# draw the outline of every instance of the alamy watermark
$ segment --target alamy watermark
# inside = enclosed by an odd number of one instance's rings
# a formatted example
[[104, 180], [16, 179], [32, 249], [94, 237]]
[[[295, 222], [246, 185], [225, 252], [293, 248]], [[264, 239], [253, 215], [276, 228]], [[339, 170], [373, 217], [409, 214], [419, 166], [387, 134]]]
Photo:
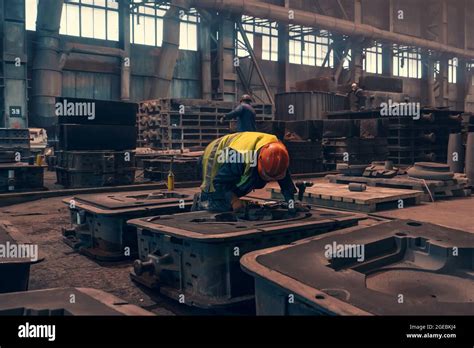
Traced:
[[324, 248], [326, 249], [324, 254], [327, 259], [344, 258], [350, 258], [357, 259], [358, 262], [363, 262], [365, 259], [365, 246], [361, 244], [339, 244], [334, 241], [332, 244], [326, 244]]
[[55, 105], [55, 109], [56, 116], [68, 116], [85, 117], [89, 120], [95, 120], [95, 102], [70, 102], [66, 99], [64, 99], [63, 102], [57, 102]]
[[218, 151], [217, 163], [237, 163], [250, 164], [251, 167], [255, 167], [257, 164], [257, 151], [250, 150], [244, 151], [237, 151], [233, 149], [229, 148], [224, 148], [226, 149]]
[[30, 244], [17, 244], [11, 243], [8, 241], [4, 244], [0, 244], [0, 259], [5, 258], [16, 258], [29, 259], [33, 262], [36, 262], [38, 259], [38, 245]]
[[384, 102], [379, 105], [381, 105], [380, 116], [396, 116], [411, 117], [415, 120], [420, 120], [420, 110], [421, 108], [420, 103], [410, 102], [399, 103], [395, 102], [395, 103], [389, 98], [388, 103]]

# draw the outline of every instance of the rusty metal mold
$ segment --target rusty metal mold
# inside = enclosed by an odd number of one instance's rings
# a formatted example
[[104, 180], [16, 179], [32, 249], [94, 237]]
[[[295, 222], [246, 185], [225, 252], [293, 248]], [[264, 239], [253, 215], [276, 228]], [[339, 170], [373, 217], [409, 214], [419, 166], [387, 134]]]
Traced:
[[[30, 270], [31, 265], [42, 261], [43, 259], [39, 254], [37, 246], [36, 247], [36, 255], [33, 255], [31, 247], [35, 247], [25, 240], [23, 235], [19, 235], [19, 231], [7, 231], [4, 227], [0, 226], [0, 293], [23, 291], [29, 290], [28, 289]], [[14, 249], [15, 254], [12, 253]]]
[[[47, 289], [24, 292], [18, 292], [0, 295], [0, 316], [72, 316], [88, 315], [95, 316], [118, 316], [122, 315], [143, 316], [149, 316], [153, 314], [137, 306], [129, 304], [123, 300], [117, 297], [100, 290], [88, 288], [57, 288], [53, 289]], [[74, 296], [75, 302], [71, 303], [72, 296]]]
[[0, 193], [7, 192], [19, 192], [40, 190], [44, 190], [43, 183], [44, 173], [44, 169], [42, 166], [32, 165], [20, 162], [13, 162], [11, 163], [0, 163]]
[[[257, 315], [472, 315], [474, 311], [474, 280], [472, 275], [474, 268], [474, 234], [437, 225], [409, 220], [397, 220], [365, 228], [325, 236], [321, 238], [309, 238], [291, 245], [262, 250], [247, 254], [241, 260], [243, 270], [255, 278]], [[328, 252], [335, 246], [348, 246], [344, 250], [350, 250], [353, 254]], [[357, 255], [353, 252], [360, 246], [364, 246], [364, 256]]]
[[138, 229], [138, 243], [140, 259], [135, 261], [131, 279], [152, 288], [157, 288], [163, 294], [188, 305], [204, 308], [214, 308], [230, 306], [253, 299], [254, 291], [253, 279], [240, 270], [239, 260], [241, 256], [248, 252], [267, 247], [291, 243], [296, 240], [357, 224], [363, 216], [359, 214], [346, 214], [323, 209], [312, 209], [307, 213], [299, 213], [294, 216], [289, 216], [286, 210], [275, 207], [261, 207], [252, 211], [237, 215], [230, 213], [213, 214], [205, 211], [186, 213], [176, 215], [137, 219], [127, 222]]
[[126, 221], [135, 218], [190, 211], [195, 190], [189, 189], [178, 189], [174, 191], [156, 190], [82, 195], [62, 200], [70, 209], [72, 227], [68, 229], [63, 229], [64, 241], [73, 248], [90, 257], [99, 261], [107, 261], [134, 260], [137, 255], [137, 244], [136, 229], [132, 226], [127, 226]]

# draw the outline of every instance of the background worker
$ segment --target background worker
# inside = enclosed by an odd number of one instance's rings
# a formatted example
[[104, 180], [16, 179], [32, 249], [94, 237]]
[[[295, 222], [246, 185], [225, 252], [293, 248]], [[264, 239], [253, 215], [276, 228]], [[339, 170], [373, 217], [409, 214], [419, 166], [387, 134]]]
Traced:
[[364, 109], [365, 107], [365, 103], [366, 97], [363, 89], [359, 87], [360, 86], [356, 83], [352, 83], [351, 87], [351, 91], [348, 94], [348, 98], [350, 103], [350, 107], [351, 111], [359, 111]]
[[[256, 132], [241, 132], [227, 135], [215, 140], [206, 147], [202, 160], [203, 172], [203, 181], [201, 187], [201, 192], [194, 204], [196, 210], [207, 210], [216, 212], [231, 211], [238, 211], [244, 207], [244, 203], [239, 198], [245, 196], [253, 190], [263, 188], [269, 182], [276, 181], [280, 184], [281, 191], [292, 212], [305, 211], [303, 207], [294, 201], [294, 195], [297, 191], [288, 170], [289, 164], [289, 156], [286, 147], [273, 135]], [[219, 156], [226, 148], [243, 154], [252, 151], [256, 152], [255, 163], [245, 162], [225, 161], [219, 160]]]
[[222, 117], [219, 122], [223, 123], [225, 119], [226, 120], [237, 119], [237, 132], [256, 132], [256, 113], [254, 109], [251, 104], [252, 100], [251, 96], [244, 94], [241, 98], [240, 105], [231, 112]]

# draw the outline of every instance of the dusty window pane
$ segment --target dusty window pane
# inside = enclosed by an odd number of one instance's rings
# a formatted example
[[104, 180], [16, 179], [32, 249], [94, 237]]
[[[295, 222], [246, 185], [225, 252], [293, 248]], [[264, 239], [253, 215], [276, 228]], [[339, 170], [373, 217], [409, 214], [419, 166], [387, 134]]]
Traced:
[[145, 30], [144, 21], [142, 17], [139, 24], [138, 21], [136, 17], [135, 16], [134, 27], [134, 43], [141, 44], [145, 44]]
[[118, 12], [114, 11], [108, 11], [107, 14], [107, 27], [108, 25], [107, 32], [107, 39], [109, 40], [118, 41], [119, 37], [119, 19]]
[[141, 19], [144, 23], [144, 44], [154, 46], [156, 45], [156, 38], [155, 23], [155, 19], [150, 17], [145, 17]]
[[106, 7], [106, 0], [95, 0], [94, 3], [95, 6], [104, 7]]
[[79, 11], [79, 6], [75, 5], [65, 5], [65, 14], [63, 10], [62, 19], [64, 18], [64, 31], [61, 33], [68, 35], [75, 36], [79, 36], [80, 34]]
[[35, 31], [36, 29], [37, 6], [37, 0], [25, 0], [25, 13], [26, 29], [29, 30]]
[[94, 20], [93, 24], [94, 30], [94, 38], [101, 39], [106, 39], [106, 11], [103, 9], [94, 9], [94, 16], [93, 20]]
[[[83, 37], [87, 37], [92, 38], [94, 37], [94, 23], [93, 21], [94, 17], [93, 12], [94, 12], [93, 8], [87, 7], [83, 7], [81, 10], [81, 33]], [[69, 18], [68, 16], [68, 20], [69, 22]]]
[[162, 46], [163, 36], [163, 20], [161, 19], [157, 19], [156, 22], [156, 35], [157, 41], [156, 45], [160, 47]]

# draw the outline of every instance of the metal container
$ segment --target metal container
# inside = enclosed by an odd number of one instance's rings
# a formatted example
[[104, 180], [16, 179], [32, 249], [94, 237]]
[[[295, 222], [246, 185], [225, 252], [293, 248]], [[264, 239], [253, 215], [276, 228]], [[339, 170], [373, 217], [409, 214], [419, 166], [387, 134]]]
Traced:
[[287, 244], [306, 237], [324, 233], [348, 226], [356, 225], [362, 215], [341, 213], [322, 209], [311, 209], [309, 213], [303, 213], [290, 217], [286, 209], [259, 208], [249, 210], [243, 215], [228, 213], [215, 214], [205, 211], [131, 220], [127, 222], [138, 229], [139, 260], [135, 261], [132, 279], [151, 288], [158, 288], [161, 293], [187, 305], [205, 308], [215, 308], [235, 305], [253, 299], [253, 279], [241, 271], [239, 263], [240, 257], [248, 252], [267, 247]]
[[[21, 292], [0, 295], [0, 316], [82, 316], [86, 315], [91, 316], [119, 316], [123, 315], [138, 316], [150, 316], [154, 314], [137, 306], [129, 304], [123, 300], [115, 296], [100, 290], [89, 288], [55, 288]], [[75, 301], [71, 302], [72, 297]]]
[[291, 121], [300, 120], [318, 120], [323, 119], [326, 112], [344, 110], [347, 97], [346, 96], [327, 92], [290, 92], [288, 93], [280, 93], [275, 95], [275, 107], [276, 105], [275, 119], [280, 120], [287, 120]]
[[134, 260], [137, 256], [137, 240], [136, 227], [127, 225], [126, 220], [142, 217], [176, 213], [189, 211], [192, 205], [194, 194], [198, 190], [184, 189], [178, 189], [174, 191], [138, 191], [82, 195], [62, 200], [69, 206], [71, 218], [71, 228], [63, 229], [64, 241], [73, 248], [90, 257], [102, 261]]
[[2, 248], [2, 252], [0, 254], [0, 293], [23, 291], [28, 290], [30, 267], [31, 265], [42, 261], [43, 259], [39, 254], [38, 248], [36, 247], [36, 255], [33, 254], [35, 251], [30, 249], [35, 247], [29, 243], [22, 234], [15, 229], [7, 231], [4, 227], [0, 226], [0, 244]]
[[44, 189], [43, 185], [44, 173], [44, 169], [42, 166], [30, 165], [21, 162], [13, 163], [0, 163], [0, 192], [16, 192], [36, 190], [40, 190]]
[[133, 184], [135, 177], [135, 151], [57, 151], [57, 165], [56, 169], [57, 183], [69, 188], [120, 185], [126, 185]]
[[472, 315], [474, 311], [474, 282], [472, 278], [474, 250], [474, 239], [473, 234], [436, 225], [409, 220], [396, 220], [376, 225], [303, 240], [292, 244], [245, 254], [241, 260], [243, 270], [255, 278], [257, 315]]

